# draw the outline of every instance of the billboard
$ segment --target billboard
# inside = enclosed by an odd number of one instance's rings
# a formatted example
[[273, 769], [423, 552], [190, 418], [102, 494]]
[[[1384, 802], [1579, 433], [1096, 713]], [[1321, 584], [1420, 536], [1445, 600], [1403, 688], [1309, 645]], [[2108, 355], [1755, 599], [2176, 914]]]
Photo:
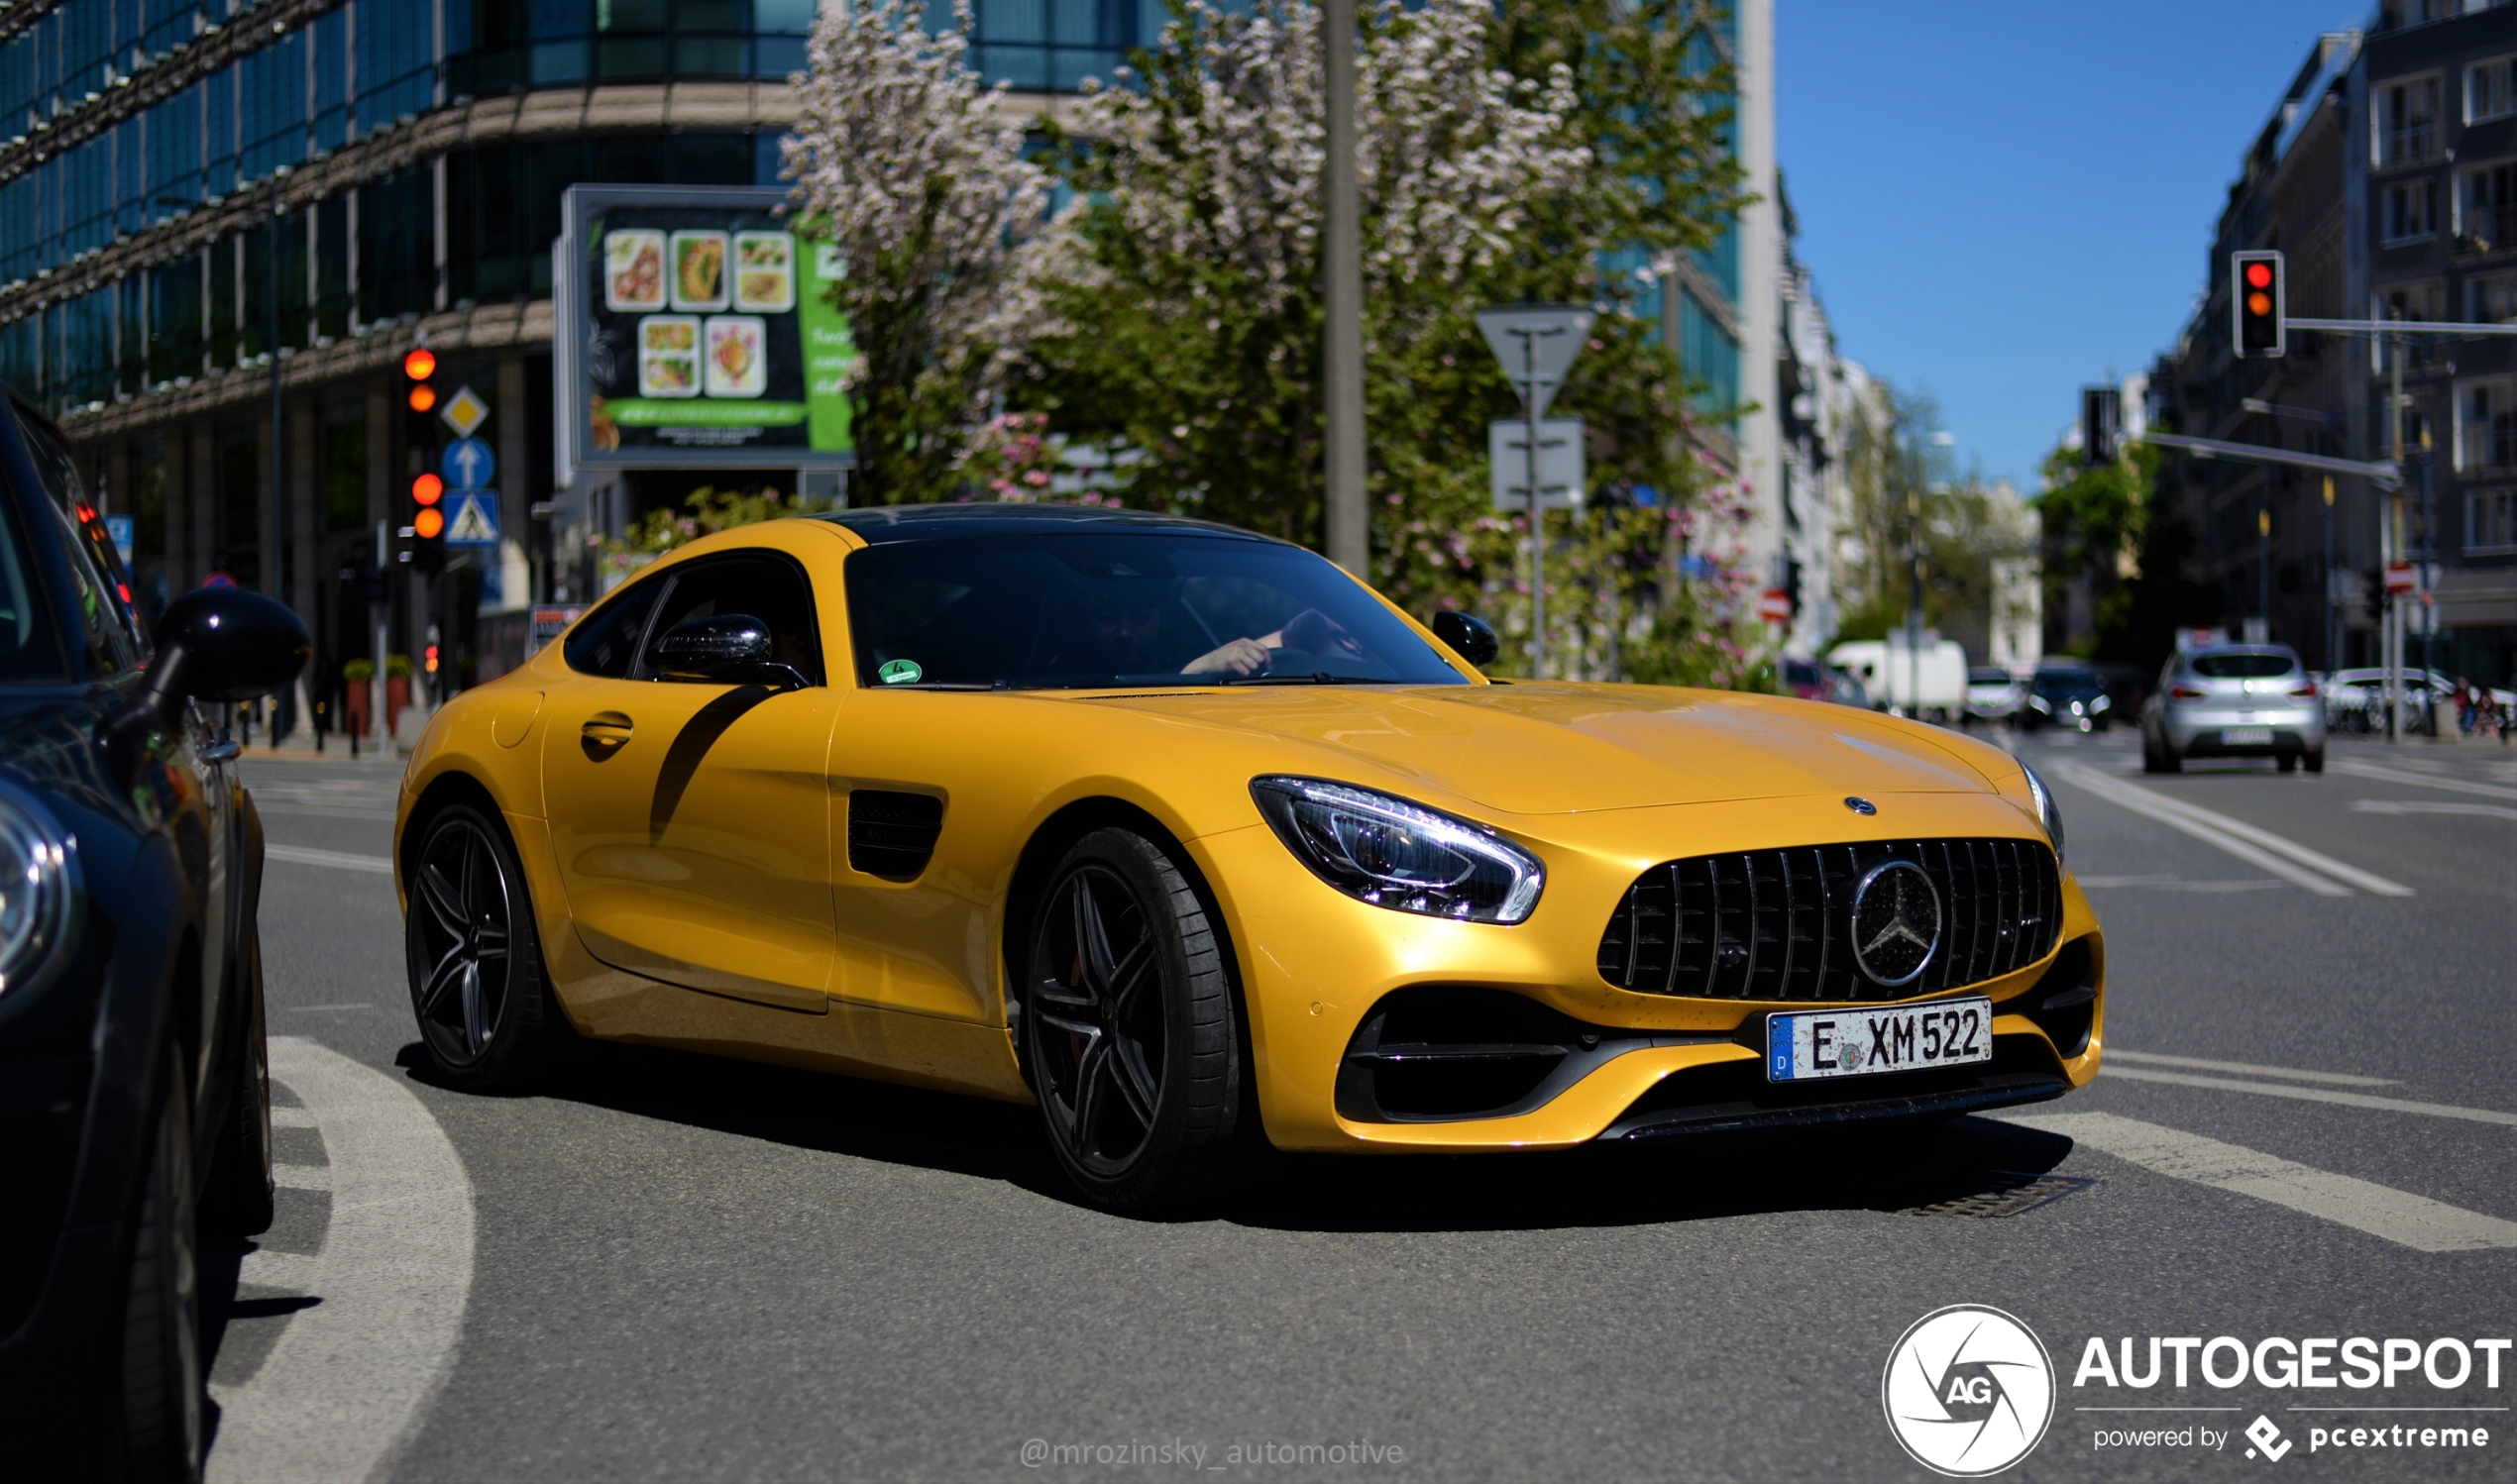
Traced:
[[733, 187], [580, 187], [564, 193], [564, 230], [554, 255], [554, 397], [564, 416], [562, 465], [578, 468], [845, 467], [855, 463], [843, 380], [855, 352], [844, 320], [827, 295], [842, 271], [833, 250], [799, 231], [784, 189]]

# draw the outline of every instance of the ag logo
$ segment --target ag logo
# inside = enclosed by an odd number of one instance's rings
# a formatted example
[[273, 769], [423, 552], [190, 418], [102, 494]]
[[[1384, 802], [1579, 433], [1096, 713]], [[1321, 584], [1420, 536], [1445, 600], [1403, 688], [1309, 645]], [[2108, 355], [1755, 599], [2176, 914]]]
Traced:
[[1958, 1478], [1995, 1474], [2023, 1460], [2040, 1442], [2054, 1411], [2055, 1385], [2050, 1358], [2039, 1340], [2021, 1322], [2000, 1310], [1961, 1304], [1936, 1311], [1911, 1326], [1892, 1349], [1882, 1382], [1883, 1408], [1892, 1431], [1913, 1458], [1937, 1472]]

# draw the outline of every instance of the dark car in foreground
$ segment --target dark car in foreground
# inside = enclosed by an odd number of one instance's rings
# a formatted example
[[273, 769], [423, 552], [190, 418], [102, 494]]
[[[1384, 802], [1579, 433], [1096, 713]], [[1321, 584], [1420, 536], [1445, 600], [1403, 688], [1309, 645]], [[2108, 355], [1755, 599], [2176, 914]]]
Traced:
[[2019, 723], [2030, 730], [2053, 726], [2084, 732], [2108, 730], [2114, 703], [2102, 676], [2085, 664], [2048, 664], [2039, 666], [2029, 681], [2024, 702], [2015, 714]]
[[191, 1479], [200, 1472], [203, 1403], [195, 1256], [201, 1228], [243, 1235], [269, 1225], [274, 1197], [256, 913], [264, 845], [254, 805], [237, 779], [236, 747], [203, 706], [266, 694], [292, 680], [308, 653], [305, 629], [284, 606], [243, 589], [201, 590], [176, 598], [152, 631], [133, 608], [128, 579], [56, 430], [27, 404], [0, 396], [0, 1478]]

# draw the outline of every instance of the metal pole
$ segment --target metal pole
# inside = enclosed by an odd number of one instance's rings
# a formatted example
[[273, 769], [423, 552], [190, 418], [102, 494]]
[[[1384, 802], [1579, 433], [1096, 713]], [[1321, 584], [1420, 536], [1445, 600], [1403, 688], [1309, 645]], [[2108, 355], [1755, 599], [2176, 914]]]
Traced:
[[1907, 622], [1910, 673], [1909, 715], [1918, 719], [1921, 713], [1919, 680], [1919, 646], [1921, 642], [1922, 583], [1919, 544], [1919, 493], [1910, 489], [1908, 503], [1909, 525], [1910, 604]]
[[2258, 509], [2258, 609], [2263, 621], [2267, 642], [2271, 638], [2270, 622], [2270, 544], [2271, 520], [2267, 477], [2263, 500]]
[[1366, 481], [1362, 282], [1360, 264], [1360, 194], [1356, 160], [1356, 0], [1325, 0], [1321, 14], [1326, 88], [1327, 156], [1325, 175], [1325, 520], [1328, 557], [1360, 580], [1368, 578], [1368, 532]]
[[390, 737], [384, 718], [389, 614], [392, 569], [388, 521], [377, 522], [375, 551], [379, 592], [373, 604], [374, 630], [370, 711], [381, 751], [389, 747]]
[[[2429, 689], [2431, 677], [2437, 670], [2435, 649], [2437, 628], [2435, 513], [2432, 471], [2435, 462], [2429, 421], [2426, 416], [2422, 436], [2422, 554], [2417, 588], [2423, 631], [2423, 693], [2431, 722], [2435, 728], [2438, 696]], [[2425, 363], [2424, 387], [2426, 401], [2429, 379]]]
[[[2391, 740], [2399, 736], [2400, 690], [2400, 604], [2389, 586], [2385, 594], [2380, 640], [2384, 651], [2387, 737]], [[2399, 470], [2403, 459], [2402, 413], [2402, 343], [2388, 341], [2390, 435], [2393, 461]], [[2381, 564], [2389, 569], [2399, 548], [2396, 527], [2400, 519], [2402, 501], [2400, 485], [2391, 493], [2381, 519]]]
[[2339, 643], [2336, 627], [2337, 606], [2334, 595], [2335, 507], [2336, 491], [2333, 477], [2327, 476], [2323, 482], [2324, 524], [2324, 553], [2322, 565], [2323, 606], [2321, 627], [2324, 668], [2329, 676], [2339, 668], [2337, 653]]
[[1524, 350], [1524, 404], [1527, 442], [1525, 464], [1527, 473], [1532, 576], [1532, 679], [1544, 679], [1545, 649], [1545, 558], [1542, 492], [1540, 486], [1540, 424], [1537, 398], [1536, 332], [1520, 332]]
[[[271, 359], [270, 386], [273, 546], [274, 561], [269, 591], [282, 603], [289, 602], [290, 588], [287, 582], [290, 536], [286, 498], [286, 452], [283, 440], [283, 407], [279, 340], [279, 218], [275, 209], [267, 223], [268, 352]], [[291, 703], [291, 729], [308, 723], [306, 718], [294, 716]], [[275, 726], [271, 741], [275, 747], [279, 739]], [[293, 702], [293, 691], [282, 691], [282, 696]]]

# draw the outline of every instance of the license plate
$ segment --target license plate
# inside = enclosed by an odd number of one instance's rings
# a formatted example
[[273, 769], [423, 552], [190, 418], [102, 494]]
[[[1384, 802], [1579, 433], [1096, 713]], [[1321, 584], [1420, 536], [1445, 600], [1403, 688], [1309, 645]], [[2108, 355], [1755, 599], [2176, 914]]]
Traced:
[[1767, 1018], [1767, 1076], [1770, 1083], [1876, 1074], [1990, 1061], [1992, 1003], [1985, 998], [1966, 998], [1892, 1008], [1770, 1013]]
[[2225, 729], [2222, 735], [2225, 746], [2270, 746], [2273, 739], [2272, 729], [2267, 727], [2243, 727]]

